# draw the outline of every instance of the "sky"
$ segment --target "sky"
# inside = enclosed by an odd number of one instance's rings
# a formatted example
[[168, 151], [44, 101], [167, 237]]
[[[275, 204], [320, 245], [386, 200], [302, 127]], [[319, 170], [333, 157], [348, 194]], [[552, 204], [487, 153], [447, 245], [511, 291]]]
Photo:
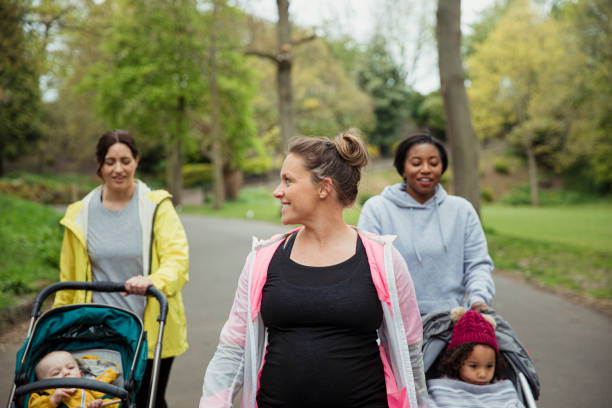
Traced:
[[[291, 0], [289, 12], [293, 23], [306, 28], [313, 28], [315, 32], [323, 27], [326, 32], [334, 32], [348, 34], [357, 41], [363, 43], [367, 42], [374, 30], [381, 3], [385, 2], [390, 3], [397, 9], [397, 13], [388, 17], [389, 23], [386, 27], [397, 35], [407, 39], [402, 50], [394, 50], [397, 60], [404, 61], [405, 66], [410, 67], [409, 84], [422, 93], [428, 93], [439, 88], [439, 78], [437, 64], [437, 53], [434, 36], [436, 1], [432, 0]], [[462, 32], [468, 32], [470, 23], [478, 21], [479, 13], [493, 4], [495, 0], [462, 0]], [[276, 0], [239, 0], [240, 6], [244, 9], [271, 21], [277, 21]], [[427, 37], [419, 53], [416, 49], [419, 21], [426, 21], [430, 28], [426, 31]]]

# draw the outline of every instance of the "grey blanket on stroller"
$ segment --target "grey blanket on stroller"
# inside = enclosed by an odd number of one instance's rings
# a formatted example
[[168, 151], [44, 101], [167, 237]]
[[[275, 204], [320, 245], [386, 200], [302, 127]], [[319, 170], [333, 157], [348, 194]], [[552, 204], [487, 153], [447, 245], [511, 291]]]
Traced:
[[474, 385], [461, 381], [449, 379], [434, 379], [428, 381], [427, 385], [430, 398], [429, 408], [524, 408], [512, 383], [508, 380], [501, 381], [493, 384], [485, 385]]
[[[508, 322], [494, 311], [490, 308], [486, 313], [492, 315], [496, 322], [497, 326], [495, 331], [499, 349], [504, 355], [508, 363], [515, 372], [522, 372], [525, 376], [530, 385], [535, 400], [539, 397], [540, 389], [539, 379], [533, 361], [524, 347], [520, 342]], [[423, 317], [423, 349], [424, 369], [426, 373], [429, 370], [442, 350], [443, 350], [450, 340], [452, 332], [453, 323], [450, 317], [450, 311], [429, 313]], [[520, 388], [517, 392], [521, 393]]]

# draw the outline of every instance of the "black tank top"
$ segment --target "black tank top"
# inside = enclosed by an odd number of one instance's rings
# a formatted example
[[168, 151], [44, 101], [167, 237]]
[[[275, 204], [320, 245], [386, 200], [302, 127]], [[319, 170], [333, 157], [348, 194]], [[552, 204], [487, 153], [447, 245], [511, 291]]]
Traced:
[[257, 398], [258, 408], [283, 407], [351, 407], [388, 408], [383, 368], [377, 343], [377, 330], [382, 322], [382, 310], [372, 278], [363, 243], [358, 237], [355, 255], [340, 264], [323, 267], [311, 267], [298, 264], [289, 258], [296, 234], [292, 234], [285, 246], [279, 246], [270, 263], [262, 295], [261, 312], [263, 321], [268, 330], [268, 343]]

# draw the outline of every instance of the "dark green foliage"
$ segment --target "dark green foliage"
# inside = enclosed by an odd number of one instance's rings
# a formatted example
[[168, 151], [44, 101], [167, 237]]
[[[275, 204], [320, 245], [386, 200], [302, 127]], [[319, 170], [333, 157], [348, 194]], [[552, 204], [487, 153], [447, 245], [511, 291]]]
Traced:
[[203, 187], [205, 186], [207, 187], [211, 185], [212, 181], [212, 167], [210, 163], [195, 163], [193, 164], [185, 164], [182, 169], [183, 179], [183, 184], [185, 188]]
[[510, 174], [510, 167], [508, 163], [505, 159], [501, 158], [496, 158], [493, 164], [493, 167], [496, 173], [506, 175]]
[[86, 177], [74, 174], [55, 175], [16, 173], [0, 179], [0, 194], [4, 195], [8, 195], [45, 204], [66, 204], [81, 198], [97, 185], [97, 181], [92, 177]]
[[5, 159], [14, 159], [28, 151], [36, 140], [40, 138], [41, 132], [40, 128], [41, 100], [39, 84], [39, 63], [34, 42], [33, 35], [25, 30], [25, 19], [27, 2], [16, 0], [3, 0], [0, 4], [0, 177], [3, 173]]
[[374, 98], [375, 104], [374, 110], [376, 121], [375, 128], [370, 132], [368, 141], [379, 148], [383, 156], [389, 154], [393, 143], [401, 138], [400, 132], [402, 124], [410, 117], [411, 98], [412, 94], [405, 82], [405, 78], [399, 67], [394, 61], [387, 48], [383, 36], [374, 36], [369, 45], [364, 57], [364, 61], [358, 75], [358, 83], [361, 88]]
[[491, 189], [489, 188], [482, 188], [481, 191], [481, 198], [483, 202], [488, 203], [492, 202], [494, 199], [493, 193]]
[[439, 90], [423, 96], [416, 94], [414, 97], [414, 101], [412, 115], [419, 127], [428, 129], [432, 135], [441, 140], [446, 141], [445, 120], [445, 114], [443, 100]]

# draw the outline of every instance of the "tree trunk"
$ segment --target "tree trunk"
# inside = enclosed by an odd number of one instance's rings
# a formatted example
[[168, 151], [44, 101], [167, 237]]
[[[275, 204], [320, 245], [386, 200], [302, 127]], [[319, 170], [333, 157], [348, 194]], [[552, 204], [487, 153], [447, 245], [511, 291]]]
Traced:
[[213, 177], [213, 184], [214, 198], [213, 207], [216, 209], [221, 209], [225, 200], [225, 193], [223, 173], [223, 159], [222, 155], [220, 121], [218, 88], [217, 77], [216, 50], [216, 42], [217, 28], [215, 22], [218, 9], [218, 4], [214, 0], [213, 8], [209, 57], [209, 85], [211, 96], [211, 134]]
[[180, 138], [176, 135], [170, 137], [170, 148], [167, 155], [166, 180], [169, 192], [172, 196], [173, 203], [177, 205], [181, 204], [182, 200], [182, 146]]
[[532, 140], [532, 136], [529, 134], [525, 136], [525, 145], [526, 153], [528, 161], [528, 169], [530, 188], [531, 200], [532, 206], [539, 206], [538, 178], [537, 173], [537, 164], [534, 150]]
[[234, 200], [238, 199], [240, 189], [243, 184], [243, 175], [242, 171], [238, 168], [231, 169], [226, 166], [224, 170], [224, 184], [227, 200]]
[[289, 139], [295, 135], [293, 99], [293, 92], [291, 78], [292, 60], [291, 29], [289, 18], [289, 0], [277, 0], [278, 13], [279, 17], [277, 28], [277, 75], [278, 109], [281, 138], [281, 151], [285, 152], [287, 148]]
[[460, 0], [438, 0], [437, 25], [436, 30], [438, 49], [440, 80], [446, 118], [446, 131], [450, 144], [453, 167], [453, 179], [454, 193], [464, 197], [470, 201], [478, 213], [480, 209], [480, 195], [478, 165], [478, 154], [479, 144], [472, 125], [469, 104], [464, 83], [465, 75], [462, 64], [460, 46], [461, 42], [460, 19]]

